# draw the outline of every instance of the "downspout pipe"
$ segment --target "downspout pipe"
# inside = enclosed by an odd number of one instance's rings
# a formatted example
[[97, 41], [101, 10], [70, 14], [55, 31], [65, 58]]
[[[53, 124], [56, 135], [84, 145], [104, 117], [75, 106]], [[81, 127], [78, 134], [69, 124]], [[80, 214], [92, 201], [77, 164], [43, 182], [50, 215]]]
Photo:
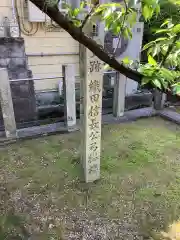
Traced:
[[16, 13], [15, 5], [15, 1], [13, 0], [11, 0], [12, 8], [12, 13], [14, 21], [17, 22]]
[[17, 26], [18, 30], [18, 37], [20, 37], [20, 31], [19, 20], [17, 18], [16, 9], [15, 0], [11, 0], [12, 10], [12, 14], [15, 25], [17, 22], [18, 28]]

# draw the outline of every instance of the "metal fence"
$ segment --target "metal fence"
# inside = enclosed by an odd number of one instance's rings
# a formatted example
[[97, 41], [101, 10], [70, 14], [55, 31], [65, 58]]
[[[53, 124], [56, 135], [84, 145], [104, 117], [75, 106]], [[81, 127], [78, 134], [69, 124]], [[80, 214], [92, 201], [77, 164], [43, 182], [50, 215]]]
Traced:
[[[63, 131], [69, 127], [67, 123], [71, 117], [67, 118], [66, 110], [74, 105], [75, 110], [74, 121], [80, 117], [80, 77], [73, 74], [74, 80], [74, 89], [75, 99], [73, 104], [68, 100], [65, 93], [66, 89], [64, 84], [67, 80], [66, 74], [62, 75], [47, 77], [39, 77], [16, 79], [11, 79], [8, 81], [10, 86], [12, 97], [12, 101], [14, 108], [14, 112], [17, 131], [19, 137], [30, 135], [44, 134], [50, 132]], [[126, 98], [126, 83], [127, 79], [122, 77], [114, 71], [107, 71], [109, 72], [104, 72], [103, 87], [102, 114], [108, 114], [113, 113], [117, 117], [123, 116], [125, 110], [129, 110], [126, 106], [128, 101], [137, 108], [140, 107], [144, 107], [138, 102], [146, 100], [145, 106], [150, 106], [152, 101], [150, 93], [134, 94]], [[50, 81], [55, 79], [59, 79], [59, 85], [56, 89], [37, 91], [34, 90], [33, 82], [40, 81]], [[6, 128], [3, 119], [4, 116], [1, 110], [0, 123], [0, 131], [3, 132]], [[133, 103], [135, 98], [138, 103]], [[23, 96], [18, 95], [21, 91]], [[20, 91], [16, 93], [17, 88]], [[33, 97], [33, 95], [31, 91], [35, 92]]]

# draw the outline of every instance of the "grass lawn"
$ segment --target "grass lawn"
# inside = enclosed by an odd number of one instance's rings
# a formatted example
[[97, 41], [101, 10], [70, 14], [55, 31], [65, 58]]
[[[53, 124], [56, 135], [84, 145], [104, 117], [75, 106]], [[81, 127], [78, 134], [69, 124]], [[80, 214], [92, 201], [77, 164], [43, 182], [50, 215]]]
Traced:
[[173, 107], [169, 107], [168, 110], [170, 110], [176, 112], [180, 114], [180, 106], [171, 106]]
[[158, 118], [149, 118], [126, 124], [103, 126], [102, 135], [101, 180], [88, 185], [83, 183], [79, 159], [80, 133], [75, 133], [46, 137], [17, 143], [0, 150], [0, 240], [25, 239], [39, 240], [68, 239], [96, 240], [105, 239], [148, 239], [155, 230], [160, 231], [180, 216], [180, 128], [173, 124]]
[[180, 113], [180, 106], [176, 106], [175, 108], [177, 113]]

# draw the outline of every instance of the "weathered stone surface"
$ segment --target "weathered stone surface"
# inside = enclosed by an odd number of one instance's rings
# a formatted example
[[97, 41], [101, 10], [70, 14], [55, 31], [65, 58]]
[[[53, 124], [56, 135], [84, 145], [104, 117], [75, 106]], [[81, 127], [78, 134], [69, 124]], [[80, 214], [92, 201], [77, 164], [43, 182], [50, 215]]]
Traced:
[[162, 92], [157, 89], [154, 89], [154, 108], [157, 110], [161, 110], [163, 109], [166, 97], [166, 95], [162, 93]]
[[137, 91], [137, 93], [129, 95], [130, 96], [126, 96], [125, 103], [125, 109], [128, 110], [134, 109], [142, 107], [147, 106], [147, 107], [152, 105], [153, 96], [151, 92], [144, 92], [138, 93]]
[[177, 124], [180, 124], [180, 114], [176, 112], [166, 109], [162, 110], [159, 112], [159, 115], [163, 118], [171, 121]]
[[126, 76], [122, 75], [119, 73], [118, 73], [116, 78], [115, 79], [114, 89], [113, 102], [113, 114], [115, 117], [119, 117], [124, 115], [125, 105], [125, 101], [126, 87], [126, 83], [127, 79]]
[[29, 121], [35, 120], [34, 119], [34, 106], [33, 108], [31, 97], [30, 99], [26, 98], [15, 98], [17, 99], [13, 99], [13, 101], [15, 116], [16, 122]]
[[10, 85], [8, 81], [9, 81], [7, 70], [8, 69], [2, 68], [0, 70], [0, 99], [1, 109], [1, 113], [3, 117], [3, 121], [5, 130], [5, 134], [7, 138], [16, 138], [16, 125], [14, 113], [12, 98], [11, 93]]
[[4, 37], [0, 38], [0, 54], [1, 52], [0, 58], [21, 58], [26, 57], [25, 52], [24, 39], [22, 38], [2, 38]]
[[84, 64], [84, 70], [83, 68], [84, 74], [84, 79], [82, 81], [82, 105], [80, 118], [82, 123], [81, 127], [82, 137], [82, 152], [81, 154], [83, 167], [84, 169], [85, 182], [92, 182], [100, 178], [100, 164], [101, 142], [101, 125], [102, 103], [102, 78], [103, 80], [102, 62], [87, 49], [86, 49], [81, 46], [82, 55], [80, 59], [81, 68]]
[[113, 118], [112, 114], [103, 115], [102, 117], [102, 121], [104, 124], [115, 123], [120, 123], [134, 121], [140, 118], [145, 118], [158, 115], [157, 114], [156, 111], [151, 107], [147, 107], [149, 108], [145, 108], [137, 109], [125, 112], [124, 116], [117, 118]]
[[[28, 69], [28, 65], [25, 52], [24, 39], [22, 38], [0, 38], [0, 68], [7, 68], [9, 79], [17, 79], [32, 78], [32, 72]], [[34, 82], [31, 80], [28, 81], [10, 82], [11, 90], [11, 94], [13, 99], [13, 103], [15, 115], [16, 122], [35, 120], [37, 115], [36, 110], [36, 103], [34, 87]], [[0, 126], [4, 123], [1, 121], [2, 117], [2, 113], [0, 110]]]
[[[84, 172], [85, 182], [92, 182], [100, 178], [100, 166], [101, 144], [101, 125], [102, 105], [102, 101], [103, 83], [102, 85], [103, 77], [103, 62], [98, 59], [93, 53], [86, 48], [80, 44], [80, 58], [79, 56], [80, 63], [81, 85], [81, 108], [80, 112], [81, 128], [82, 139], [81, 150], [81, 161], [83, 166]], [[102, 22], [99, 27], [98, 36], [94, 37], [95, 40], [102, 45], [104, 45], [104, 25]], [[86, 30], [87, 34], [91, 31]]]
[[31, 84], [29, 84], [29, 81], [20, 81], [18, 82], [19, 81], [11, 83], [12, 97], [13, 99], [22, 98], [27, 98], [27, 99], [35, 97], [34, 96], [34, 86]]
[[64, 75], [63, 82], [63, 91], [65, 100], [64, 103], [65, 122], [65, 124], [69, 129], [73, 128], [76, 124], [76, 109], [75, 90], [75, 70], [73, 65], [63, 65], [63, 77]]

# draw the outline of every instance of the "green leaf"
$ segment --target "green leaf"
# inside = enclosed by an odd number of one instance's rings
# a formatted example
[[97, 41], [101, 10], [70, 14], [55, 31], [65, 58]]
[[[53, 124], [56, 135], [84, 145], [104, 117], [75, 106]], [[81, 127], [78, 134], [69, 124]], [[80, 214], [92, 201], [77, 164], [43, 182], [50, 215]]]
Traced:
[[111, 15], [112, 13], [112, 9], [111, 8], [107, 9], [107, 10], [104, 14], [104, 19], [108, 19]]
[[142, 85], [145, 85], [149, 83], [152, 79], [153, 78], [147, 77], [143, 77], [142, 81]]
[[180, 24], [175, 25], [172, 29], [172, 32], [177, 33], [175, 34], [180, 33]]
[[75, 17], [79, 14], [80, 10], [81, 9], [76, 8], [73, 10], [73, 14]]
[[161, 68], [160, 70], [160, 74], [167, 80], [169, 81], [173, 81], [174, 79], [174, 75], [173, 77], [172, 71], [165, 68]]
[[165, 90], [166, 89], [168, 88], [168, 82], [164, 80], [166, 79], [161, 79], [161, 83]]
[[153, 47], [152, 47], [148, 49], [147, 54], [148, 55], [152, 54], [153, 50]]
[[161, 37], [159, 38], [158, 38], [154, 41], [156, 42], [168, 40], [168, 38], [166, 37]]
[[163, 45], [162, 47], [161, 45], [161, 52], [164, 56], [165, 55], [168, 49], [168, 46], [167, 45]]
[[80, 27], [81, 26], [81, 22], [79, 20], [75, 19], [73, 19], [73, 24], [78, 27]]
[[125, 64], [129, 64], [130, 61], [128, 57], [126, 57], [121, 61]]
[[153, 75], [154, 75], [154, 71], [155, 71], [154, 67], [151, 66], [147, 64], [143, 65], [141, 65], [138, 69], [138, 71], [142, 73], [143, 75], [147, 77], [151, 77], [151, 80]]
[[85, 5], [85, 1], [81, 1], [80, 6], [81, 11], [83, 9]]
[[104, 65], [104, 70], [110, 70], [112, 68], [107, 64]]
[[129, 38], [132, 39], [132, 33], [131, 29], [127, 27], [126, 30], [127, 28]]
[[113, 26], [112, 30], [115, 35], [118, 35], [119, 34], [121, 30], [121, 26], [120, 25], [116, 25], [114, 26]]
[[145, 45], [144, 44], [143, 51], [147, 49], [152, 46], [152, 45], [156, 42], [152, 41], [150, 42]]
[[126, 57], [124, 58], [123, 58], [122, 62], [127, 65], [130, 64], [132, 64], [134, 62], [128, 58], [130, 57]]
[[125, 28], [122, 33], [125, 38], [128, 39], [129, 39], [129, 33], [128, 28]]
[[160, 29], [156, 31], [155, 34], [164, 33], [168, 33], [169, 31], [169, 29]]
[[153, 11], [148, 5], [145, 5], [142, 10], [142, 13], [146, 21], [152, 17]]
[[156, 12], [156, 14], [157, 16], [160, 12], [160, 5], [157, 5], [155, 10]]
[[134, 11], [127, 16], [127, 22], [130, 24], [131, 28], [136, 22], [137, 17], [137, 13]]
[[180, 85], [177, 84], [173, 86], [173, 93], [179, 95], [180, 95]]
[[152, 81], [154, 85], [160, 89], [162, 88], [160, 81], [157, 79], [155, 79]]
[[146, 20], [148, 19], [149, 15], [149, 9], [147, 5], [145, 5], [142, 10], [143, 15]]
[[157, 63], [154, 58], [150, 55], [148, 55], [148, 63], [153, 66], [156, 66], [157, 64]]
[[153, 57], [157, 55], [159, 53], [160, 49], [159, 45], [157, 45], [153, 48], [152, 55]]
[[162, 27], [169, 24], [171, 21], [172, 23], [172, 19], [166, 19], [163, 23], [163, 25], [162, 23], [160, 27]]
[[169, 23], [168, 25], [168, 29], [170, 29], [175, 25], [173, 23]]
[[177, 48], [179, 48], [180, 50], [180, 41], [177, 41], [176, 44]]
[[170, 0], [173, 4], [180, 5], [180, 0]]

